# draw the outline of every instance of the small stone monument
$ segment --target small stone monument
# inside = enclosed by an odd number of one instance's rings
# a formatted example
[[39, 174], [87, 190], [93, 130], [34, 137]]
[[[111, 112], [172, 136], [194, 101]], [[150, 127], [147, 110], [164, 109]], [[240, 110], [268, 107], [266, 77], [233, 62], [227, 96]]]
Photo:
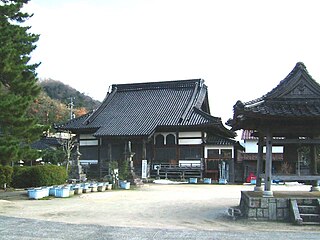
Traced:
[[82, 154], [80, 153], [79, 148], [79, 143], [76, 143], [76, 152], [74, 153], [74, 157], [72, 162], [71, 171], [71, 176], [70, 176], [72, 179], [76, 179], [76, 181], [84, 181], [86, 178], [86, 174], [83, 173], [81, 164], [80, 163], [80, 158]]

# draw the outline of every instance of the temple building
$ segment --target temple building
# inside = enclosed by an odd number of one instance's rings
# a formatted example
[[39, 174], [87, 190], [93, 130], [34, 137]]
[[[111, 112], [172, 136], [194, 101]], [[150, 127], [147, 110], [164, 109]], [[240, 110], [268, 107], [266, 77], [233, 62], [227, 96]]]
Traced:
[[[137, 176], [143, 177], [150, 176], [168, 178], [209, 177], [218, 181], [222, 174], [227, 182], [234, 182], [234, 162], [238, 149], [242, 148], [234, 139], [235, 133], [224, 126], [219, 118], [210, 115], [207, 87], [202, 79], [143, 83], [125, 84], [114, 84], [99, 108], [93, 112], [57, 126], [58, 130], [66, 130], [76, 134], [80, 145], [80, 162], [96, 173], [98, 178], [110, 174], [110, 162], [115, 161], [120, 162], [127, 159], [130, 163], [131, 169]], [[147, 162], [147, 175], [144, 171]]]
[[[320, 85], [311, 77], [303, 63], [298, 62], [291, 72], [274, 89], [257, 99], [245, 103], [238, 101], [234, 106], [234, 116], [228, 122], [234, 131], [242, 129], [250, 132], [250, 137], [254, 137], [258, 140], [257, 172], [257, 180], [256, 191], [261, 190], [261, 182], [264, 180], [263, 196], [272, 198], [273, 194], [271, 187], [272, 180], [295, 181], [312, 181], [312, 191], [320, 190], [317, 182], [320, 178], [318, 171], [318, 167], [319, 163], [317, 149], [320, 143]], [[274, 146], [283, 146], [283, 161], [281, 165], [274, 168], [274, 164], [272, 150]], [[265, 162], [263, 164], [263, 148], [265, 147]]]

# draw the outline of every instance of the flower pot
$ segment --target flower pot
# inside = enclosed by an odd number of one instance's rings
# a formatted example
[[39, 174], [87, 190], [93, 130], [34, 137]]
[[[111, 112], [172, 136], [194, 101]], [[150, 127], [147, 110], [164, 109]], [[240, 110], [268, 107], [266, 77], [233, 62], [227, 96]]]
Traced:
[[197, 182], [197, 178], [189, 178], [189, 183], [194, 184], [198, 183]]
[[120, 188], [122, 189], [126, 189], [126, 190], [130, 189], [130, 182], [122, 181], [120, 181]]
[[59, 198], [63, 198], [71, 196], [70, 195], [70, 189], [68, 188], [59, 188], [56, 190], [56, 194], [55, 197]]
[[55, 196], [56, 192], [56, 189], [60, 188], [56, 186], [55, 187], [51, 187], [49, 190], [49, 196]]
[[74, 189], [70, 189], [69, 192], [69, 196], [74, 196], [75, 192], [75, 190]]
[[80, 185], [79, 187], [75, 187], [74, 190], [74, 194], [78, 195], [83, 193], [83, 189]]
[[219, 180], [219, 184], [227, 184], [227, 179], [220, 178]]
[[91, 188], [89, 188], [90, 184], [88, 183], [84, 183], [80, 186], [83, 188], [83, 193], [86, 193], [91, 192]]
[[91, 192], [97, 192], [98, 185], [95, 183], [91, 183], [93, 184], [90, 184], [89, 188], [91, 189]]
[[98, 192], [102, 192], [106, 190], [106, 186], [104, 185], [99, 185], [97, 188]]
[[44, 194], [42, 189], [40, 188], [37, 188], [33, 189], [29, 189], [28, 191], [28, 195], [29, 199], [40, 199], [44, 197]]
[[212, 179], [210, 178], [204, 178], [203, 181], [203, 183], [207, 184], [211, 184], [212, 183]]

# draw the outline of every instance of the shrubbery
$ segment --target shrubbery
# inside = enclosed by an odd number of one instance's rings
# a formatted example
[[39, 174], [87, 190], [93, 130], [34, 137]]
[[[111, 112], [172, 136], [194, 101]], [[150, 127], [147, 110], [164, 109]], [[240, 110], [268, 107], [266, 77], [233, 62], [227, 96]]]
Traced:
[[16, 188], [36, 187], [52, 185], [57, 185], [65, 183], [67, 179], [67, 174], [65, 168], [60, 166], [52, 165], [38, 165], [40, 166], [24, 167], [14, 167], [14, 171], [12, 181], [12, 186]]
[[13, 168], [9, 166], [4, 166], [0, 165], [0, 187], [3, 187], [5, 183], [8, 185], [10, 185], [12, 180]]

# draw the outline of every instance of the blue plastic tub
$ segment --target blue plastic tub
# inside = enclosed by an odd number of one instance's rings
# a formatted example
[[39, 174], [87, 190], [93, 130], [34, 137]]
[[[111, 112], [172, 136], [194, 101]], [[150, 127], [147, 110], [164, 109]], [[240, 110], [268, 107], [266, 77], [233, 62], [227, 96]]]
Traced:
[[122, 189], [126, 189], [126, 190], [130, 189], [130, 182], [122, 181], [118, 182], [120, 183], [120, 188]]
[[56, 194], [56, 189], [60, 188], [56, 186], [55, 187], [51, 187], [49, 190], [49, 195], [51, 196], [55, 196]]
[[197, 178], [189, 178], [189, 183], [196, 184], [197, 182]]
[[70, 195], [70, 190], [67, 186], [67, 188], [63, 187], [64, 188], [60, 188], [56, 189], [56, 192], [55, 197], [59, 198], [63, 198], [71, 196]]
[[28, 189], [28, 195], [29, 199], [39, 199], [49, 196], [49, 188], [35, 188], [33, 189]]
[[203, 183], [207, 184], [211, 184], [212, 183], [212, 179], [210, 178], [204, 178], [203, 181]]
[[219, 184], [227, 184], [227, 180], [222, 178], [219, 179]]

